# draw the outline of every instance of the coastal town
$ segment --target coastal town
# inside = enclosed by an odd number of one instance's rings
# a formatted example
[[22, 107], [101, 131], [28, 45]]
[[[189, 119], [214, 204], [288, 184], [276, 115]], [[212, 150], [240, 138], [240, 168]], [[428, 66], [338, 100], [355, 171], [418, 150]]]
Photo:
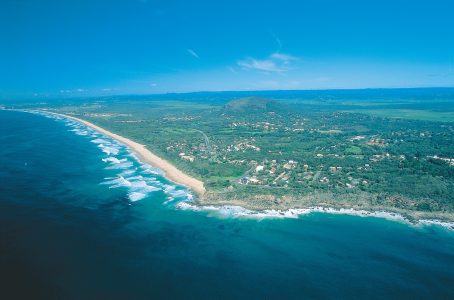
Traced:
[[[169, 144], [165, 149], [170, 157], [178, 154], [179, 158], [194, 165], [201, 161], [208, 161], [214, 164], [239, 166], [243, 171], [237, 178], [230, 178], [226, 188], [231, 190], [238, 185], [246, 186], [250, 185], [268, 188], [307, 189], [316, 186], [322, 189], [339, 188], [354, 190], [367, 190], [369, 183], [373, 184], [375, 171], [384, 171], [393, 166], [404, 166], [407, 160], [431, 161], [436, 160], [443, 162], [452, 167], [454, 166], [454, 159], [435, 155], [422, 157], [413, 155], [395, 146], [405, 143], [405, 139], [429, 139], [438, 134], [429, 130], [395, 131], [383, 134], [369, 134], [351, 135], [338, 129], [327, 129], [328, 125], [318, 128], [312, 124], [310, 119], [306, 117], [298, 120], [288, 125], [282, 122], [259, 121], [255, 122], [238, 121], [227, 124], [228, 129], [239, 131], [244, 130], [252, 130], [264, 133], [284, 133], [288, 139], [296, 139], [301, 138], [306, 134], [318, 135], [322, 138], [329, 134], [330, 141], [336, 141], [323, 147], [315, 146], [306, 156], [302, 153], [286, 154], [282, 147], [273, 147], [273, 143], [265, 144], [253, 136], [240, 139], [233, 139], [232, 143], [216, 144], [212, 143], [210, 152], [202, 141], [198, 144], [177, 142]], [[340, 129], [340, 124], [332, 127]], [[211, 140], [217, 140], [215, 135]]]

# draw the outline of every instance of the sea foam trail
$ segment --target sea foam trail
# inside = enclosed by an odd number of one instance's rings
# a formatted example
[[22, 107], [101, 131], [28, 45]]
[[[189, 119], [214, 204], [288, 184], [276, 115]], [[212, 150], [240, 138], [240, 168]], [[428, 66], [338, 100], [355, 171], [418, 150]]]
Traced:
[[101, 159], [106, 165], [105, 169], [110, 172], [117, 172], [111, 176], [104, 179], [107, 179], [99, 184], [105, 185], [112, 189], [126, 189], [127, 193], [127, 198], [132, 202], [143, 200], [155, 192], [162, 192], [166, 195], [167, 199], [172, 199], [176, 201], [189, 201], [193, 199], [192, 193], [183, 187], [166, 183], [162, 171], [146, 163], [142, 163], [134, 153], [125, 145], [91, 128], [86, 125], [67, 118], [56, 115], [43, 112], [33, 112], [55, 120], [64, 123], [65, 126], [69, 127], [68, 131], [86, 138], [100, 149], [105, 156]]
[[251, 210], [238, 206], [231, 206], [227, 205], [221, 206], [198, 206], [187, 201], [185, 202], [179, 202], [176, 207], [183, 210], [204, 211], [214, 216], [240, 218], [251, 218], [260, 220], [268, 218], [298, 218], [301, 216], [313, 213], [324, 213], [340, 215], [349, 215], [361, 217], [374, 217], [404, 223], [408, 225], [417, 226], [437, 225], [445, 228], [451, 231], [454, 231], [454, 222], [449, 222], [437, 220], [420, 220], [415, 223], [409, 220], [400, 214], [381, 211], [372, 212], [363, 210], [345, 209], [339, 209], [320, 207], [313, 207], [301, 209], [275, 210], [269, 210], [257, 211]]
[[102, 161], [106, 162], [110, 162], [114, 164], [118, 164], [124, 162], [126, 162], [126, 159], [119, 159], [115, 157], [106, 157], [108, 158], [103, 158]]

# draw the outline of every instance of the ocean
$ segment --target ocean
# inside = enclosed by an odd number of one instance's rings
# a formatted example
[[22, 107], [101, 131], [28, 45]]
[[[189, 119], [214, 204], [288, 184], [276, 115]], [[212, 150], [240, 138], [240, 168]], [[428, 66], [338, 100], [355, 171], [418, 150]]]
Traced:
[[61, 118], [14, 111], [0, 111], [0, 299], [155, 299], [166, 298], [189, 299], [326, 299], [352, 298], [371, 299], [454, 299], [454, 232], [436, 225], [415, 226], [379, 218], [313, 213], [294, 218], [243, 218], [229, 212], [197, 211], [180, 209], [182, 203], [191, 203], [193, 195], [190, 191], [165, 179], [160, 171], [139, 161], [126, 147], [80, 124]]

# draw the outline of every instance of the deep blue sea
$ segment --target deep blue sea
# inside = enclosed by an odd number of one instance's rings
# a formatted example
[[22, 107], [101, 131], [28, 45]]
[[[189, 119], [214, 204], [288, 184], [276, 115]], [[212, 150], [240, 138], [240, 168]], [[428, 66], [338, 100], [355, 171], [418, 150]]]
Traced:
[[139, 163], [125, 147], [76, 123], [24, 112], [0, 111], [0, 299], [157, 299], [162, 298], [195, 299], [332, 299], [346, 298], [367, 299], [454, 299], [454, 233], [437, 226], [412, 226], [382, 219], [314, 213], [293, 219], [246, 219], [178, 209], [177, 204], [191, 199], [191, 192], [166, 181], [155, 168]]

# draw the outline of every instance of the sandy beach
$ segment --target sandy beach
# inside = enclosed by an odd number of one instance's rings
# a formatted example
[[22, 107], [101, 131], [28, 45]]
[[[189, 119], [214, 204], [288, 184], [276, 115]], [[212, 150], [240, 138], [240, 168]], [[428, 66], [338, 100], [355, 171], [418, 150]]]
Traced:
[[167, 178], [175, 183], [183, 185], [191, 189], [200, 197], [205, 193], [205, 190], [203, 182], [186, 174], [167, 161], [156, 155], [146, 148], [146, 146], [119, 135], [111, 132], [94, 124], [79, 118], [62, 114], [56, 114], [66, 118], [74, 120], [83, 124], [95, 130], [120, 142], [128, 147], [138, 156], [140, 160], [162, 170]]

